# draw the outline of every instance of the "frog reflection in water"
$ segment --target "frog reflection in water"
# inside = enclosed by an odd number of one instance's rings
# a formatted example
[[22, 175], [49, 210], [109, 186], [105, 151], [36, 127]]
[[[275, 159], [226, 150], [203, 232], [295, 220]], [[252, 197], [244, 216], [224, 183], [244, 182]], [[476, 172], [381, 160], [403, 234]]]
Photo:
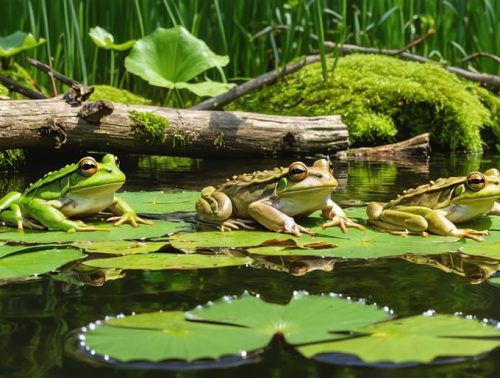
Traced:
[[107, 219], [117, 225], [129, 223], [135, 227], [140, 223], [151, 225], [151, 221], [140, 218], [132, 208], [124, 201], [114, 196], [115, 191], [119, 189], [125, 182], [125, 175], [119, 168], [117, 159], [114, 155], [106, 154], [100, 163], [91, 157], [84, 157], [78, 163], [69, 165], [57, 171], [49, 173], [26, 189], [24, 193], [10, 192], [0, 200], [0, 220], [17, 226], [18, 230], [25, 228], [59, 230], [71, 232], [80, 231], [109, 230], [109, 229], [89, 226], [79, 220], [69, 220], [70, 217], [82, 217], [96, 214], [101, 211], [107, 209], [116, 215]]
[[298, 225], [292, 217], [297, 216], [306, 216], [321, 208], [323, 217], [328, 221], [321, 226], [326, 227], [339, 226], [343, 232], [347, 231], [347, 227], [364, 228], [347, 217], [343, 211], [330, 197], [337, 184], [333, 174], [332, 164], [324, 158], [314, 162], [313, 167], [308, 167], [302, 162], [294, 162], [287, 168], [275, 168], [274, 170], [262, 171], [236, 176], [216, 188], [210, 186], [203, 189], [201, 195], [196, 204], [196, 215], [200, 220], [217, 225], [223, 231], [241, 228], [254, 228], [249, 225], [255, 220], [268, 229], [277, 232], [289, 233], [299, 237], [303, 233], [314, 235], [313, 231], [308, 228]]
[[432, 255], [419, 255], [409, 254], [401, 256], [402, 259], [418, 264], [427, 265], [445, 272], [455, 274], [465, 278], [470, 284], [480, 284], [496, 273], [500, 262], [499, 260], [481, 256], [473, 256], [458, 252], [453, 253], [447, 253]]
[[470, 229], [459, 229], [454, 224], [471, 220], [486, 214], [495, 215], [500, 215], [500, 204], [496, 202], [500, 197], [500, 173], [498, 169], [492, 168], [484, 172], [473, 172], [464, 177], [452, 177], [444, 179], [440, 179], [407, 191], [393, 200], [385, 204], [373, 202], [367, 205], [368, 223], [376, 228], [390, 233], [406, 235], [410, 233], [426, 235], [426, 231], [445, 236], [450, 236], [473, 239], [480, 242], [483, 236], [489, 232]]

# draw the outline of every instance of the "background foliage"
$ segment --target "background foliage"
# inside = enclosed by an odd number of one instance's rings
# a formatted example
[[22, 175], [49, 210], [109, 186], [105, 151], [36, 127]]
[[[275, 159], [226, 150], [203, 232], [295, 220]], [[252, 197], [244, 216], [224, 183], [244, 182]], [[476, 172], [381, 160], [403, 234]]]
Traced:
[[[468, 1], [464, 0], [382, 0], [378, 1], [360, 0], [314, 0], [310, 1], [290, 0], [249, 1], [219, 0], [117, 0], [105, 2], [94, 0], [0, 0], [3, 18], [0, 27], [0, 36], [6, 36], [18, 30], [32, 33], [38, 38], [45, 38], [47, 43], [25, 54], [47, 63], [49, 55], [54, 57], [54, 68], [77, 80], [89, 83], [110, 83], [110, 75], [117, 75], [118, 86], [152, 98], [159, 89], [150, 87], [142, 80], [126, 73], [123, 62], [127, 52], [117, 52], [113, 71], [110, 67], [111, 56], [96, 46], [88, 35], [92, 27], [101, 26], [113, 35], [116, 43], [122, 43], [132, 39], [139, 39], [161, 27], [185, 26], [192, 34], [205, 41], [216, 54], [229, 55], [230, 62], [225, 71], [228, 78], [234, 80], [253, 77], [318, 49], [318, 38], [333, 41], [385, 48], [401, 48], [417, 37], [426, 33], [432, 26], [436, 31], [435, 35], [423, 43], [413, 48], [412, 52], [454, 65], [496, 74], [500, 72], [500, 66], [491, 59], [483, 58], [461, 63], [462, 57], [480, 51], [485, 51], [497, 55], [500, 47], [500, 26], [497, 21], [500, 10], [500, 2], [491, 0]], [[44, 75], [36, 73], [35, 77], [44, 87], [49, 87]], [[219, 74], [214, 70], [208, 74], [212, 79], [219, 79]]]

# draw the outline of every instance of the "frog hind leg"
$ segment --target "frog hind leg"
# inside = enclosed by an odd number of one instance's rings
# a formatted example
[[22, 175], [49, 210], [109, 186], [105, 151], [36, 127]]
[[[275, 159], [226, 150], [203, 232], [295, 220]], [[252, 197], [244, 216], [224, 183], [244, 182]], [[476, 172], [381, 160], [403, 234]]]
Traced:
[[409, 234], [416, 234], [424, 236], [427, 236], [428, 223], [424, 215], [430, 211], [425, 208], [416, 206], [404, 208], [407, 211], [383, 209], [383, 205], [379, 203], [373, 202], [367, 205], [368, 224], [379, 230], [394, 234], [405, 236]]
[[106, 228], [100, 228], [92, 226], [89, 226], [80, 221], [74, 221], [67, 218], [64, 214], [54, 207], [50, 206], [47, 202], [41, 199], [35, 198], [29, 201], [27, 213], [30, 217], [50, 230], [60, 230], [68, 232], [83, 231], [111, 231]]
[[482, 231], [471, 229], [461, 229], [457, 228], [455, 224], [446, 218], [446, 211], [442, 210], [434, 210], [425, 216], [429, 224], [429, 230], [434, 233], [439, 235], [446, 236], [452, 236], [462, 238], [468, 238], [472, 239], [476, 241], [482, 241], [482, 236], [486, 236], [490, 233], [486, 230]]
[[200, 198], [196, 201], [196, 217], [202, 221], [216, 226], [222, 231], [228, 231], [241, 228], [254, 229], [251, 225], [253, 222], [249, 220], [231, 218], [233, 211], [232, 203], [230, 198], [225, 193], [216, 191], [214, 187], [209, 186], [202, 189]]
[[298, 225], [293, 218], [281, 212], [265, 202], [254, 202], [248, 206], [248, 213], [259, 223], [271, 231], [287, 233], [297, 236], [299, 236], [304, 233], [314, 236], [314, 232], [308, 228]]

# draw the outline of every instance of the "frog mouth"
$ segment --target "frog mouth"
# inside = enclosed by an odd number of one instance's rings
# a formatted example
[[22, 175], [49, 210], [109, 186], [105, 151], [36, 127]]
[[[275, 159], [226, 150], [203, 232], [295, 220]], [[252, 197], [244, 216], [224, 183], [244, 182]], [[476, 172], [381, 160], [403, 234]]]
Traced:
[[294, 194], [306, 193], [321, 192], [332, 192], [335, 190], [336, 186], [331, 185], [333, 186], [323, 186], [307, 188], [286, 190], [278, 193], [281, 195]]
[[93, 185], [85, 187], [86, 186], [80, 187], [76, 187], [69, 190], [69, 192], [77, 194], [80, 194], [88, 192], [95, 192], [97, 196], [100, 193], [107, 193], [114, 192], [123, 186], [124, 182], [122, 181], [115, 181], [117, 182], [112, 182], [99, 185]]

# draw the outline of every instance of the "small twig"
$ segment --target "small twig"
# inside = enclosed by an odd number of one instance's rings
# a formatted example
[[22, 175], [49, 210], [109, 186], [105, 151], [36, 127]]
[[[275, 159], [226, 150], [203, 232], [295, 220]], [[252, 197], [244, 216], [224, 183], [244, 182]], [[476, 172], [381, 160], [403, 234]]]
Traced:
[[52, 96], [57, 96], [57, 91], [55, 83], [54, 73], [53, 66], [53, 57], [50, 57], [49, 60], [49, 64], [50, 72], [48, 73], [50, 77], [52, 86]]
[[399, 55], [404, 52], [417, 45], [421, 43], [430, 37], [434, 34], [435, 34], [435, 30], [434, 28], [430, 28], [424, 35], [414, 40], [405, 46], [401, 49], [397, 50], [393, 55]]
[[28, 98], [35, 99], [45, 99], [48, 97], [41, 93], [33, 90], [23, 85], [22, 85], [11, 79], [3, 76], [0, 76], [0, 83], [6, 87], [11, 91], [13, 91], [19, 93]]
[[52, 67], [41, 62], [37, 60], [29, 58], [27, 58], [28, 62], [32, 65], [38, 69], [39, 69], [58, 80], [71, 87], [72, 86], [76, 84], [80, 84], [80, 83], [56, 71], [52, 69]]
[[496, 55], [485, 52], [480, 51], [467, 56], [462, 59], [462, 62], [465, 62], [476, 58], [483, 57], [487, 57], [494, 60], [495, 62], [500, 64], [500, 57], [496, 56]]

